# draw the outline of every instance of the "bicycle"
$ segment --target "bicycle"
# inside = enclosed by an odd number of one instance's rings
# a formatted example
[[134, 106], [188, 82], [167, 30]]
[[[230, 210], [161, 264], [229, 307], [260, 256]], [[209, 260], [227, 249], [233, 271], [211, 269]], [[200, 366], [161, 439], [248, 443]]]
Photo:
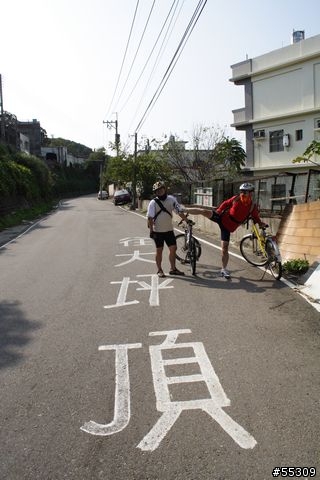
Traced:
[[254, 266], [265, 266], [266, 270], [269, 268], [273, 276], [278, 281], [282, 275], [282, 261], [280, 251], [275, 236], [266, 232], [268, 225], [261, 227], [260, 231], [252, 219], [252, 229], [251, 233], [244, 236], [240, 242], [240, 250], [243, 257], [248, 263]]
[[195, 223], [191, 220], [186, 220], [188, 221], [181, 220], [178, 225], [179, 226], [183, 224], [184, 232], [179, 234], [175, 236], [177, 244], [176, 259], [180, 261], [183, 264], [190, 264], [191, 271], [192, 275], [196, 275], [196, 263], [199, 259], [202, 251], [200, 242], [193, 236], [193, 226]]

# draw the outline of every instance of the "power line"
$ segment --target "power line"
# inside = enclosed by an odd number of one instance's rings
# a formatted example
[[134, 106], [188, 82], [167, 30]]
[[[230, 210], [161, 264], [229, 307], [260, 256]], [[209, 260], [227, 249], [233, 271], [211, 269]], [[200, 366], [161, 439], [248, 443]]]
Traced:
[[138, 46], [133, 59], [128, 73], [124, 84], [120, 93], [117, 100], [116, 104], [117, 106], [119, 102], [123, 92], [128, 80], [134, 64], [138, 53], [148, 25], [155, 3], [156, 0], [153, 0], [153, 3], [150, 10], [146, 23], [139, 42]]
[[[171, 35], [178, 18], [181, 12], [181, 11], [184, 1], [183, 2], [180, 7], [179, 12], [178, 12], [173, 25], [172, 28], [171, 27], [174, 18], [179, 2], [179, 0], [178, 1], [176, 5], [165, 34], [161, 45], [150, 74], [145, 87], [142, 93], [137, 107], [134, 115], [131, 122], [129, 129], [130, 130], [134, 120], [140, 107], [141, 103], [145, 96], [147, 90], [151, 81], [151, 79], [154, 73], [165, 48], [165, 46], [164, 48], [165, 41], [167, 46], [167, 44]], [[170, 29], [171, 28], [171, 32]]]
[[186, 29], [179, 44], [165, 73], [157, 89], [147, 107], [140, 121], [135, 130], [136, 133], [141, 127], [146, 119], [147, 115], [148, 115], [158, 99], [172, 72], [187, 42], [208, 0], [199, 0], [198, 4]]
[[129, 45], [133, 28], [135, 21], [139, 3], [139, 0], [137, 0], [136, 6], [133, 19], [131, 25], [129, 36], [127, 42], [126, 47], [121, 66], [116, 85], [108, 111], [106, 117], [108, 117], [109, 113], [110, 113], [114, 98], [115, 98], [116, 93], [120, 79], [122, 71]]
[[144, 72], [147, 65], [161, 36], [161, 35], [170, 15], [174, 5], [177, 1], [178, 0], [173, 0], [173, 2], [170, 9], [168, 14], [163, 24], [156, 40], [148, 57], [141, 72], [132, 89], [126, 100], [123, 105], [119, 110], [120, 113], [123, 109], [124, 109], [132, 95]]

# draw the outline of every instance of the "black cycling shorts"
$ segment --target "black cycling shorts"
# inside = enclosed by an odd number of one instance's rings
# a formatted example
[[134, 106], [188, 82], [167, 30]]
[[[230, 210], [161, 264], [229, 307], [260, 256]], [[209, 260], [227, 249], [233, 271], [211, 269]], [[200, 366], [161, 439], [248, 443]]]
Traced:
[[153, 238], [155, 242], [157, 248], [163, 248], [165, 242], [168, 247], [169, 247], [173, 245], [176, 245], [176, 240], [175, 235], [173, 231], [170, 231], [166, 232], [154, 232]]
[[222, 224], [220, 215], [214, 211], [213, 211], [212, 215], [210, 218], [210, 220], [218, 224], [220, 228], [221, 236], [221, 241], [224, 241], [229, 242], [230, 240], [230, 233]]

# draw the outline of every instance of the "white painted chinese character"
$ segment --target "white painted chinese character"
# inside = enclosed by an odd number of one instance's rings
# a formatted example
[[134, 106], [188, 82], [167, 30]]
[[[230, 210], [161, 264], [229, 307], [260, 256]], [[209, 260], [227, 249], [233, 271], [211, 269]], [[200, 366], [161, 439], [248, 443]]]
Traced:
[[159, 306], [159, 290], [174, 288], [172, 285], [168, 286], [172, 281], [173, 279], [170, 278], [165, 280], [160, 284], [158, 275], [154, 274], [150, 274], [152, 275], [137, 275], [137, 277], [151, 277], [151, 281], [150, 285], [143, 281], [138, 281], [139, 285], [143, 288], [137, 288], [137, 290], [145, 290], [149, 291], [150, 289], [149, 304], [151, 306]]
[[135, 300], [127, 302], [126, 299], [128, 289], [129, 285], [130, 284], [139, 283], [136, 281], [130, 281], [130, 277], [124, 277], [122, 281], [120, 282], [109, 282], [112, 284], [119, 284], [121, 285], [116, 304], [103, 306], [106, 309], [125, 306], [130, 305], [137, 304], [140, 302], [136, 300]]
[[119, 243], [122, 244], [127, 247], [131, 242], [133, 245], [134, 246], [146, 246], [154, 245], [154, 244], [153, 240], [148, 237], [127, 237], [122, 239], [121, 240], [120, 238]]
[[[152, 451], [156, 449], [183, 411], [199, 409], [204, 411], [222, 427], [240, 447], [247, 449], [254, 448], [257, 442], [248, 432], [223, 411], [223, 407], [229, 406], [230, 402], [225, 393], [206, 353], [202, 342], [175, 343], [180, 334], [192, 333], [188, 328], [179, 330], [151, 332], [150, 336], [164, 335], [166, 337], [162, 344], [149, 347], [153, 380], [157, 403], [157, 410], [163, 414], [150, 431], [141, 441], [137, 447], [144, 451]], [[101, 345], [98, 350], [116, 350], [116, 383], [114, 417], [111, 423], [101, 424], [91, 421], [84, 424], [80, 429], [90, 434], [104, 436], [116, 433], [124, 429], [129, 423], [131, 414], [130, 405], [130, 387], [128, 357], [128, 350], [142, 347], [141, 343], [119, 345]], [[189, 383], [200, 383], [205, 383], [208, 391], [208, 398], [173, 401], [168, 386]], [[200, 373], [190, 375], [170, 376], [166, 374], [165, 368], [169, 366], [194, 364], [198, 366]], [[179, 355], [181, 349], [192, 349], [194, 354], [187, 357]], [[171, 353], [170, 357], [162, 354], [167, 351]], [[178, 356], [172, 357], [172, 351], [176, 351]]]
[[[199, 342], [175, 343], [179, 334], [184, 333], [191, 333], [191, 330], [173, 330], [175, 331], [150, 332], [149, 336], [162, 335], [167, 335], [162, 345], [149, 346], [154, 386], [157, 402], [157, 410], [163, 414], [150, 431], [137, 446], [142, 450], [151, 451], [155, 450], [184, 410], [200, 409], [208, 413], [233, 439], [239, 445], [243, 448], [253, 448], [256, 444], [255, 439], [221, 409], [230, 405], [230, 401], [227, 397], [205, 351], [203, 343]], [[184, 401], [172, 401], [169, 390], [169, 385], [195, 382], [204, 382], [208, 390], [208, 398]], [[169, 365], [183, 365], [185, 364], [195, 364], [199, 365], [201, 373], [190, 375], [167, 377], [165, 367]], [[194, 355], [187, 357], [180, 357], [167, 359], [163, 359], [163, 351], [183, 349], [193, 349]]]
[[141, 348], [141, 343], [134, 343], [136, 344], [112, 345], [105, 345], [99, 346], [99, 350], [115, 350], [116, 354], [115, 367], [116, 378], [115, 399], [114, 417], [112, 422], [108, 424], [102, 424], [91, 421], [84, 424], [81, 428], [81, 430], [94, 435], [105, 436], [119, 432], [125, 428], [128, 424], [131, 416], [130, 405], [130, 385], [128, 359], [128, 349], [132, 349]]
[[[115, 255], [119, 257], [121, 256], [125, 256], [127, 257], [131, 255], [132, 255], [130, 259], [115, 266], [118, 267], [134, 262], [135, 260], [147, 262], [151, 263], [155, 263], [155, 261], [142, 258], [140, 255], [140, 254], [139, 250], [135, 250], [133, 254], [119, 254]], [[144, 253], [141, 255], [153, 255], [154, 257], [154, 253], [150, 252], [152, 253]]]
[[149, 306], [159, 306], [160, 302], [159, 297], [159, 290], [174, 288], [172, 285], [168, 285], [174, 280], [170, 278], [165, 280], [161, 284], [159, 277], [155, 274], [150, 274], [146, 275], [137, 275], [137, 277], [151, 277], [150, 285], [144, 281], [134, 280], [130, 281], [130, 277], [124, 277], [122, 281], [114, 282], [109, 282], [112, 284], [119, 284], [121, 285], [116, 304], [109, 305], [105, 305], [104, 308], [107, 309], [137, 304], [140, 302], [138, 300], [126, 301], [128, 290], [130, 284], [136, 284], [140, 285], [140, 288], [136, 288], [137, 291], [150, 291], [149, 300]]

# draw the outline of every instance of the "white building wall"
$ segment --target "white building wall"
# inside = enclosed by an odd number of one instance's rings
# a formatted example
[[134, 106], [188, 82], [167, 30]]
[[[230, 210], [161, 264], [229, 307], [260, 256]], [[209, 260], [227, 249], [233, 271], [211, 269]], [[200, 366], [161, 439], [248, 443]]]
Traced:
[[302, 109], [303, 75], [302, 68], [285, 72], [272, 74], [261, 76], [253, 81], [253, 115], [254, 121], [259, 121], [259, 119], [263, 119], [298, 111]]
[[[314, 140], [320, 141], [320, 129], [316, 129], [316, 120], [320, 118], [320, 35], [316, 36], [232, 66], [233, 72], [232, 81], [244, 86], [247, 78], [250, 82], [251, 91], [248, 90], [250, 98], [246, 98], [246, 105], [244, 109], [234, 110], [235, 126], [247, 130], [247, 149], [250, 153], [250, 169], [254, 171], [274, 171], [286, 169], [299, 169], [306, 168], [305, 164], [292, 164], [292, 159], [302, 155], [309, 144]], [[285, 147], [283, 151], [270, 152], [269, 136], [271, 131], [282, 130], [290, 136], [290, 146]], [[249, 139], [256, 130], [265, 130], [265, 139]], [[303, 130], [303, 138], [299, 141], [296, 136], [297, 130]]]
[[314, 91], [315, 107], [320, 107], [320, 62], [314, 64], [314, 73], [313, 71], [314, 79]]

